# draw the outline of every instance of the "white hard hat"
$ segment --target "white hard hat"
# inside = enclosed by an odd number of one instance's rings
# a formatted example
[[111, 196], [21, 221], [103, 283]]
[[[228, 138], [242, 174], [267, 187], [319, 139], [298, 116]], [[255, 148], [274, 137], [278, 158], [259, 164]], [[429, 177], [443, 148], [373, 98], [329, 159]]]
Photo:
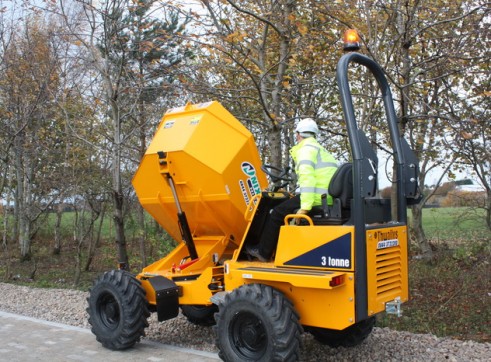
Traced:
[[319, 130], [317, 125], [315, 121], [311, 118], [306, 118], [299, 121], [295, 129], [295, 132], [302, 133], [300, 134], [307, 132], [307, 133], [311, 133], [315, 136], [318, 134]]

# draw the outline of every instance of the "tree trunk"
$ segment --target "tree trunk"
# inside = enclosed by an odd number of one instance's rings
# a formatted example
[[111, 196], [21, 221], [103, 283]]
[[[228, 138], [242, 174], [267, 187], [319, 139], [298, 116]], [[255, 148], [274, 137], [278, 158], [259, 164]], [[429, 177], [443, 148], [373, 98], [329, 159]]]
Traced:
[[129, 264], [127, 252], [126, 248], [126, 244], [124, 228], [123, 207], [123, 199], [122, 188], [120, 184], [119, 189], [113, 190], [114, 211], [113, 216], [114, 223], [115, 227], [115, 240], [117, 245], [118, 253], [118, 264], [121, 269], [125, 270], [129, 270]]
[[114, 129], [114, 141], [113, 146], [114, 150], [113, 155], [113, 166], [112, 170], [113, 176], [113, 193], [114, 211], [113, 216], [115, 227], [115, 239], [118, 251], [118, 264], [120, 269], [127, 270], [129, 271], [129, 262], [126, 248], [126, 244], [124, 228], [124, 214], [123, 210], [124, 204], [124, 198], [121, 175], [121, 122], [119, 112], [119, 108], [115, 100], [112, 99], [111, 104]]
[[[118, 93], [119, 89], [112, 83], [110, 66], [107, 60], [103, 60], [97, 52], [96, 59], [99, 58], [103, 65], [103, 71], [100, 72], [103, 76], [104, 86], [107, 99], [110, 105], [110, 116], [113, 126], [113, 130], [112, 174], [112, 193], [114, 208], [113, 216], [115, 231], [115, 240], [117, 248], [119, 269], [129, 270], [129, 264], [126, 246], [124, 227], [124, 215], [123, 211], [124, 201], [124, 197], [121, 177], [121, 124], [120, 109], [118, 103]], [[114, 84], [118, 84], [117, 80]]]
[[24, 216], [21, 216], [20, 223], [19, 233], [20, 255], [20, 260], [23, 261], [28, 261], [31, 259], [30, 248], [30, 240], [29, 236], [30, 232], [29, 223]]
[[486, 192], [487, 197], [486, 202], [486, 223], [489, 230], [491, 231], [491, 189], [488, 188]]
[[81, 277], [80, 261], [81, 257], [80, 251], [77, 247], [76, 262], [75, 270], [74, 281], [73, 286], [76, 287], [79, 285]]
[[412, 222], [412, 227], [415, 238], [416, 243], [421, 253], [421, 257], [426, 260], [432, 260], [433, 256], [433, 252], [428, 240], [426, 237], [422, 224], [422, 215], [423, 205], [421, 202], [420, 204], [411, 206], [413, 219]]
[[10, 206], [9, 198], [7, 198], [7, 202], [5, 207], [3, 210], [3, 224], [4, 230], [3, 228], [2, 243], [2, 248], [5, 254], [5, 271], [4, 280], [9, 280], [11, 276], [10, 270], [11, 264], [10, 253], [8, 233], [7, 232], [9, 225], [8, 226], [9, 212], [9, 204]]
[[89, 271], [92, 262], [95, 256], [97, 248], [99, 247], [102, 228], [105, 217], [105, 212], [106, 210], [105, 201], [102, 205], [101, 210], [99, 216], [99, 225], [97, 229], [96, 235], [90, 239], [90, 242], [88, 248], [88, 254], [86, 262], [84, 267], [84, 271]]
[[[398, 12], [397, 19], [397, 26], [399, 34], [401, 37], [401, 44], [402, 67], [401, 72], [402, 82], [400, 90], [401, 97], [400, 101], [401, 103], [400, 126], [400, 134], [404, 135], [410, 114], [411, 90], [411, 60], [410, 49], [412, 45], [412, 35], [408, 30], [407, 23], [411, 22], [413, 17], [408, 13], [406, 14], [407, 18], [403, 18], [403, 12]], [[424, 232], [422, 220], [422, 212], [426, 199], [416, 205], [411, 206], [413, 216], [412, 229], [416, 243], [424, 259], [431, 260], [433, 256], [433, 252]], [[420, 172], [419, 179], [420, 185], [424, 185], [424, 172]]]
[[397, 176], [397, 166], [395, 162], [394, 161], [392, 169], [392, 173], [391, 198], [391, 212], [392, 220], [398, 220], [398, 197]]
[[136, 205], [137, 207], [137, 218], [140, 231], [139, 235], [138, 236], [138, 240], [140, 248], [141, 262], [141, 268], [147, 266], [147, 262], [146, 247], [145, 243], [146, 239], [146, 230], [144, 216], [144, 209], [140, 206], [142, 205]]
[[[137, 219], [140, 231], [138, 235], [138, 241], [140, 250], [141, 268], [147, 266], [146, 241], [146, 236], [147, 234], [145, 224], [145, 213], [143, 208], [138, 201], [136, 206], [137, 210]], [[147, 139], [144, 124], [145, 126], [145, 118], [144, 120], [145, 109], [143, 99], [138, 104], [137, 124], [140, 130], [139, 135], [139, 153], [140, 159], [143, 159], [146, 151]], [[143, 80], [143, 64], [140, 60], [140, 72]]]
[[8, 209], [9, 207], [7, 203], [7, 206], [2, 210], [3, 216], [3, 222], [2, 241], [2, 246], [5, 248], [7, 248], [8, 244], [8, 226], [9, 228], [8, 222], [9, 214]]
[[53, 255], [60, 255], [61, 251], [61, 224], [63, 213], [63, 206], [60, 202], [60, 204], [56, 206], [56, 221], [54, 231], [54, 243], [53, 252], [52, 250]]
[[3, 251], [4, 249], [6, 263], [5, 264], [5, 269], [4, 280], [6, 281], [10, 279], [11, 277], [11, 261], [10, 250], [8, 241], [3, 244]]
[[27, 212], [25, 202], [25, 182], [23, 162], [23, 148], [24, 137], [20, 133], [14, 142], [15, 148], [15, 160], [16, 182], [15, 205], [16, 229], [16, 238], [19, 244], [21, 261], [28, 260], [29, 258], [29, 251], [30, 247], [29, 244], [27, 220]]
[[34, 174], [32, 166], [32, 160], [28, 154], [24, 150], [24, 145], [26, 141], [26, 135], [21, 131], [14, 141], [15, 157], [16, 179], [17, 182], [16, 187], [15, 201], [16, 207], [16, 215], [18, 218], [18, 239], [20, 250], [20, 261], [27, 261], [31, 259], [31, 242], [33, 235], [33, 223], [32, 219], [33, 199], [32, 187], [33, 187]]
[[73, 286], [78, 286], [80, 282], [81, 277], [81, 273], [82, 253], [82, 241], [80, 240], [75, 236], [75, 240], [74, 240], [77, 247], [75, 258], [75, 270]]

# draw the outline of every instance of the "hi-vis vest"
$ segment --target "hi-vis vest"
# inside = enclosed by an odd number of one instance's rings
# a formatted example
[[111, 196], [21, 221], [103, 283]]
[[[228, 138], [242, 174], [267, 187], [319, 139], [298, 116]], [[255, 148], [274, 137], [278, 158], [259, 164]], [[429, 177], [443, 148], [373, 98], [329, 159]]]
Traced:
[[328, 193], [328, 187], [331, 179], [337, 168], [337, 163], [333, 156], [326, 151], [318, 142], [314, 137], [309, 137], [304, 139], [290, 149], [290, 153], [295, 163], [295, 171], [297, 176], [297, 180], [301, 195], [301, 209], [307, 210], [311, 210], [312, 206], [317, 206], [322, 204], [321, 198], [322, 194], [327, 194], [327, 198], [328, 204], [332, 205], [333, 199]]

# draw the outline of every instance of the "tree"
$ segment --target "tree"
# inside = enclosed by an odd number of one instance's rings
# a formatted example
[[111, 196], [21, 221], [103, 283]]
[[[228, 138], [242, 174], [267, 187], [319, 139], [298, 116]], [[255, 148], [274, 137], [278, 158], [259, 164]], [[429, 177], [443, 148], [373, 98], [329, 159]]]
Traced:
[[[103, 117], [109, 121], [111, 126], [107, 134], [111, 155], [113, 214], [119, 263], [122, 268], [129, 268], [124, 223], [125, 201], [130, 189], [129, 174], [123, 171], [128, 167], [133, 170], [129, 161], [135, 158], [132, 147], [125, 147], [126, 143], [139, 142], [137, 157], [141, 157], [146, 146], [148, 119], [156, 120], [153, 106], [165, 96], [170, 94], [175, 95], [172, 82], [175, 78], [172, 72], [173, 67], [189, 55], [185, 47], [181, 47], [182, 41], [179, 35], [184, 28], [177, 17], [163, 7], [159, 10], [168, 16], [169, 21], [165, 22], [152, 18], [151, 14], [158, 14], [155, 8], [156, 1], [142, 1], [137, 3], [127, 0], [107, 0], [93, 5], [85, 3], [81, 4], [86, 15], [85, 21], [88, 34], [78, 35], [78, 42], [86, 48], [90, 55], [90, 61], [102, 84], [102, 100], [106, 108]], [[145, 259], [144, 247], [142, 238], [141, 245], [142, 258]], [[72, 27], [71, 34], [80, 34]]]
[[22, 28], [18, 28], [16, 34], [11, 37], [10, 42], [4, 53], [4, 66], [0, 83], [0, 95], [5, 112], [2, 116], [3, 128], [12, 141], [9, 153], [12, 160], [15, 184], [14, 189], [14, 211], [15, 221], [13, 234], [19, 243], [22, 260], [28, 260], [31, 256], [31, 241], [38, 228], [37, 221], [52, 201], [52, 186], [45, 177], [56, 168], [59, 152], [60, 139], [56, 122], [56, 108], [53, 103], [53, 97], [59, 90], [58, 60], [52, 44], [53, 34], [48, 29], [54, 25], [45, 23], [38, 17], [29, 17]]
[[[489, 10], [483, 5], [470, 1], [460, 1], [452, 4], [441, 2], [424, 3], [417, 1], [404, 1], [378, 2], [368, 7], [366, 2], [360, 5], [359, 12], [363, 14], [364, 33], [368, 52], [383, 66], [390, 81], [395, 90], [395, 97], [398, 103], [401, 132], [408, 135], [411, 146], [416, 152], [420, 162], [419, 184], [424, 185], [431, 171], [438, 168], [443, 169], [440, 180], [453, 167], [459, 151], [445, 143], [443, 136], [451, 123], [449, 103], [445, 100], [454, 92], [458, 92], [461, 82], [467, 72], [481, 62], [483, 56], [480, 44], [479, 29], [484, 29], [483, 22]], [[431, 259], [432, 250], [424, 233], [422, 222], [422, 208], [432, 194], [427, 194], [419, 204], [412, 206], [413, 220], [412, 228], [419, 249], [424, 257]], [[463, 100], [452, 97], [453, 101], [462, 104]]]
[[[478, 64], [477, 77], [473, 79], [464, 78], [461, 83], [468, 91], [465, 96], [465, 100], [459, 101], [460, 108], [454, 104], [449, 102], [448, 107], [451, 110], [449, 116], [452, 122], [449, 123], [449, 136], [452, 138], [446, 142], [453, 150], [457, 156], [457, 160], [468, 169], [471, 169], [483, 187], [486, 195], [484, 202], [486, 224], [491, 231], [491, 147], [490, 106], [489, 77], [482, 71], [478, 68], [489, 69], [489, 54], [479, 66]], [[454, 98], [463, 97], [459, 94], [454, 94]]]
[[[5, 99], [0, 92], [0, 121], [0, 204], [0, 211], [3, 216], [2, 247], [7, 257], [6, 270], [6, 276], [8, 277], [10, 273], [10, 252], [8, 240], [8, 221], [10, 198], [8, 197], [4, 198], [4, 191], [10, 183], [11, 173], [9, 167], [9, 161], [10, 149], [12, 145], [13, 139], [8, 133], [5, 127], [4, 117], [7, 113], [5, 106]], [[13, 27], [7, 28], [8, 21], [4, 11], [0, 10], [0, 75], [5, 71], [5, 53], [9, 46], [13, 31]], [[5, 202], [5, 207], [2, 206]]]
[[[302, 117], [311, 116], [320, 120], [324, 129], [329, 130], [331, 140], [339, 131], [339, 117], [332, 117], [334, 86], [334, 58], [338, 56], [331, 50], [339, 37], [329, 30], [329, 23], [317, 10], [320, 3], [314, 2], [283, 0], [274, 2], [263, 1], [250, 2], [229, 0], [224, 2], [201, 1], [208, 14], [199, 18], [201, 27], [207, 31], [193, 39], [204, 48], [204, 54], [199, 57], [200, 64], [206, 69], [191, 79], [190, 90], [219, 99], [254, 132], [265, 161], [281, 168], [289, 164], [288, 148], [293, 144], [292, 131], [295, 121]], [[329, 145], [334, 149], [334, 142]]]
[[[424, 5], [416, 1], [401, 8], [398, 17], [397, 33], [400, 39], [401, 61], [400, 73], [402, 81], [398, 86], [401, 93], [401, 121], [403, 130], [408, 130], [411, 136], [411, 142], [421, 161], [420, 185], [424, 185], [429, 171], [437, 166], [449, 170], [457, 154], [451, 155], [441, 136], [443, 130], [448, 129], [450, 120], [448, 116], [452, 109], [446, 101], [459, 85], [458, 79], [465, 79], [468, 70], [475, 67], [481, 60], [479, 49], [480, 40], [475, 31], [480, 28], [486, 12], [485, 8], [470, 1], [463, 1], [455, 3], [429, 4]], [[417, 243], [425, 257], [431, 258], [432, 252], [422, 226], [422, 209], [427, 199], [426, 196], [422, 203], [412, 206], [413, 218], [413, 227]], [[438, 4], [438, 12], [434, 6]]]
[[[126, 155], [128, 160], [133, 160], [136, 166], [144, 156], [148, 142], [149, 133], [154, 131], [154, 126], [161, 117], [162, 109], [174, 106], [173, 102], [181, 99], [183, 95], [179, 91], [179, 66], [188, 59], [193, 57], [193, 53], [183, 36], [188, 18], [180, 19], [178, 12], [168, 5], [161, 8], [161, 16], [158, 20], [150, 15], [157, 1], [151, 0], [134, 3], [122, 20], [126, 25], [118, 36], [122, 39], [123, 51], [128, 51], [128, 58], [123, 77], [127, 90], [125, 94], [126, 103], [133, 106], [127, 109], [129, 121], [129, 126], [127, 142], [137, 147], [130, 147]], [[146, 238], [146, 225], [143, 208], [137, 203], [137, 218], [141, 231], [139, 235], [140, 253], [143, 267], [147, 265], [145, 244]], [[135, 138], [130, 129], [136, 130]]]

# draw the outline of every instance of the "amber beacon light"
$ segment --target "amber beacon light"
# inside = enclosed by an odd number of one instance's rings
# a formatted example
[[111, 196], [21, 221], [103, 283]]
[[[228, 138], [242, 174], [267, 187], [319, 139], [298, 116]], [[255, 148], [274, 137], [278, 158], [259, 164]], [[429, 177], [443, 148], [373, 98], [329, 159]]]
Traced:
[[344, 51], [356, 51], [360, 49], [360, 37], [358, 33], [355, 29], [350, 29], [346, 30], [343, 36], [343, 47]]

